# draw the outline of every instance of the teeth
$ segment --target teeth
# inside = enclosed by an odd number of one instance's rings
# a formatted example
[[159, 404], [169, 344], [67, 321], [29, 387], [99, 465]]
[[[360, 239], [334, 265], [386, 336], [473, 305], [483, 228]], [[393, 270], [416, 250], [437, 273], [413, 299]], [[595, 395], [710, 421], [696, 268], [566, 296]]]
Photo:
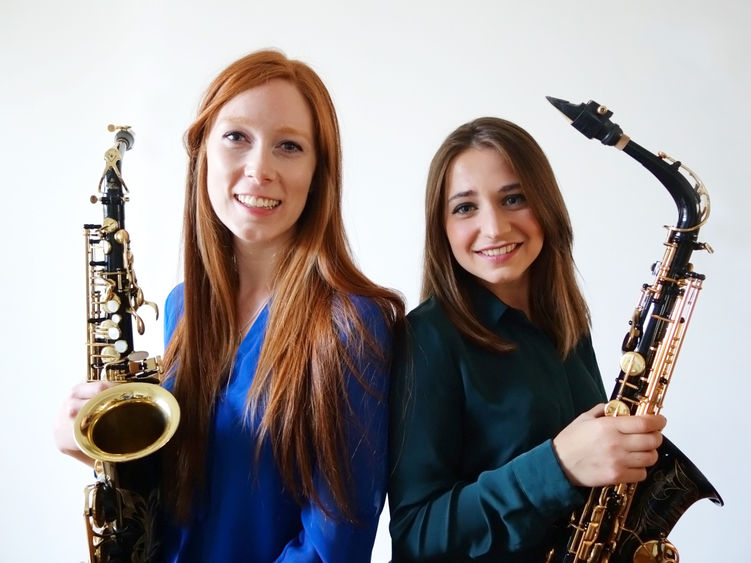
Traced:
[[517, 243], [513, 243], [501, 247], [484, 250], [480, 251], [481, 254], [488, 256], [497, 256], [509, 253], [517, 247]]
[[235, 195], [236, 199], [246, 206], [270, 209], [280, 205], [281, 201], [272, 199], [265, 198], [249, 195]]

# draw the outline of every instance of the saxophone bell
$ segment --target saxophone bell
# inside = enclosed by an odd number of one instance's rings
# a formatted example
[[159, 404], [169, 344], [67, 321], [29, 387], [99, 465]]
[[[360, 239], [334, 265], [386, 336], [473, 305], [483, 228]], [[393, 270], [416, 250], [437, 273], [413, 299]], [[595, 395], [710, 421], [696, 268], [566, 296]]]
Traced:
[[153, 383], [134, 382], [118, 384], [99, 393], [85, 404], [77, 415], [74, 426], [74, 437], [81, 450], [92, 459], [104, 462], [119, 463], [137, 460], [147, 456], [162, 448], [169, 440], [176, 430], [179, 423], [179, 407], [175, 398], [169, 391]]

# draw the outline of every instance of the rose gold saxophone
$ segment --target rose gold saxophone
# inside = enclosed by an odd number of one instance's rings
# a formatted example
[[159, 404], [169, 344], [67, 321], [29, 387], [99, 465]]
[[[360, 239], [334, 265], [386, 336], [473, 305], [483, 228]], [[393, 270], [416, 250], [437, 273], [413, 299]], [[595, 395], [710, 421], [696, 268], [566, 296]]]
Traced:
[[[669, 226], [663, 259], [653, 266], [654, 279], [651, 284], [645, 284], [622, 345], [623, 354], [615, 387], [605, 408], [606, 416], [633, 416], [660, 412], [704, 277], [694, 271], [690, 259], [693, 252], [699, 250], [713, 251], [708, 244], [698, 242], [698, 232], [708, 219], [710, 207], [708, 194], [703, 184], [691, 170], [663, 153], [653, 154], [632, 141], [618, 126], [610, 121], [611, 111], [595, 102], [575, 105], [563, 100], [548, 97], [549, 101], [570, 119], [574, 127], [589, 138], [596, 138], [606, 145], [615, 146], [645, 166], [667, 189], [677, 205], [679, 216], [676, 226]], [[646, 481], [591, 488], [586, 504], [571, 516], [566, 543], [552, 547], [548, 555], [547, 563], [666, 563], [679, 561], [678, 551], [667, 536], [683, 513], [696, 501], [706, 498], [721, 506], [722, 498], [695, 465], [669, 440], [664, 439], [657, 463], [649, 469]]]

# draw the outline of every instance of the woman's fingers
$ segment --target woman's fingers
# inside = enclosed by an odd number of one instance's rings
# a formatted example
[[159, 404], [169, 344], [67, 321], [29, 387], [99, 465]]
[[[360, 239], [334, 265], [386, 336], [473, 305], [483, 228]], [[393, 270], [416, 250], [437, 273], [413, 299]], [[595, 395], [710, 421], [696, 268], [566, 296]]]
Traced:
[[81, 383], [73, 387], [68, 395], [64, 400], [54, 424], [53, 430], [56, 447], [63, 453], [89, 464], [93, 463], [79, 448], [74, 438], [74, 425], [75, 419], [84, 404], [100, 392], [115, 384], [111, 382], [100, 381]]
[[573, 484], [581, 486], [598, 486], [641, 481], [646, 477], [646, 468], [654, 464], [658, 458], [657, 449], [662, 441], [661, 429], [667, 424], [665, 417], [658, 415], [647, 415], [620, 417], [606, 417], [602, 415], [602, 405], [598, 405], [577, 418], [554, 438], [553, 446], [565, 474]]

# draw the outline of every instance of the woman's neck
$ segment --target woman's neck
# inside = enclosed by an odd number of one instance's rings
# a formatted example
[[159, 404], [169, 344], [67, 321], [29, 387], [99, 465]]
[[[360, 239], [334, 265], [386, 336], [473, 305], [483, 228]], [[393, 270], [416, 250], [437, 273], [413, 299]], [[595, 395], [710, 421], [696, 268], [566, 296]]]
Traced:
[[281, 254], [281, 249], [262, 246], [251, 248], [246, 245], [235, 244], [235, 262], [238, 274], [237, 312], [238, 326], [241, 331], [251, 323], [272, 294], [274, 277], [278, 260]]

